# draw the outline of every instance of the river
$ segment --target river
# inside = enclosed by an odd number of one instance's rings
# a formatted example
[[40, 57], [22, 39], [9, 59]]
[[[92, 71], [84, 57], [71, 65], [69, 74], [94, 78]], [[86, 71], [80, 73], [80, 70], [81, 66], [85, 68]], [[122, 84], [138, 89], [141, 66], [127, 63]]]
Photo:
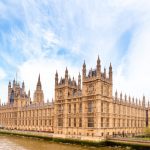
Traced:
[[125, 150], [125, 149], [117, 147], [118, 148], [106, 147], [97, 148], [91, 147], [87, 147], [76, 145], [67, 144], [57, 143], [41, 140], [37, 139], [22, 137], [11, 136], [5, 135], [0, 135], [0, 150]]

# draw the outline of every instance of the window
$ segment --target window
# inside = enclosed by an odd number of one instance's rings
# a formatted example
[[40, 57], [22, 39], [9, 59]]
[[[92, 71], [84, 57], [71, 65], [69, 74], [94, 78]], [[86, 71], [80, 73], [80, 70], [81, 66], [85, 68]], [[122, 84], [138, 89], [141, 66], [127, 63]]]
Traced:
[[104, 127], [104, 124], [103, 126], [104, 122], [104, 118], [102, 116], [101, 121], [101, 127]]
[[76, 104], [74, 104], [74, 115], [76, 112]]
[[104, 105], [102, 101], [101, 104], [101, 112], [104, 112], [104, 106], [102, 105]]
[[82, 118], [79, 118], [79, 127], [82, 127]]
[[69, 127], [71, 127], [71, 118], [69, 118]]
[[93, 103], [94, 102], [90, 101], [88, 103], [88, 112], [93, 112]]
[[129, 127], [129, 120], [127, 120], [127, 127]]
[[82, 110], [82, 103], [80, 103], [79, 107], [79, 111], [81, 114]]
[[74, 118], [74, 127], [76, 127], [76, 118]]
[[71, 104], [69, 104], [69, 113], [71, 113]]
[[107, 118], [106, 121], [106, 127], [109, 127], [109, 118]]
[[107, 105], [107, 113], [109, 113], [109, 103], [107, 101], [106, 105], [107, 103], [106, 107]]
[[63, 126], [63, 118], [58, 118], [58, 126]]
[[89, 117], [88, 120], [88, 127], [94, 127], [94, 118], [93, 117]]

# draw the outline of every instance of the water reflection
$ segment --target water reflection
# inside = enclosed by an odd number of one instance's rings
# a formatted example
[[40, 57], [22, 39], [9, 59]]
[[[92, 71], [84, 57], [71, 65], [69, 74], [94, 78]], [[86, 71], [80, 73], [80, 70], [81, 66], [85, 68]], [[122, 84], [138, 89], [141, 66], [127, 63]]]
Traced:
[[31, 138], [20, 137], [10, 136], [6, 136], [0, 135], [0, 150], [51, 150], [49, 149], [54, 150], [112, 150], [116, 149], [119, 150], [123, 150], [123, 148], [112, 148], [108, 147], [98, 148], [86, 147], [75, 145], [68, 144], [56, 143], [51, 142], [47, 141], [39, 140]]

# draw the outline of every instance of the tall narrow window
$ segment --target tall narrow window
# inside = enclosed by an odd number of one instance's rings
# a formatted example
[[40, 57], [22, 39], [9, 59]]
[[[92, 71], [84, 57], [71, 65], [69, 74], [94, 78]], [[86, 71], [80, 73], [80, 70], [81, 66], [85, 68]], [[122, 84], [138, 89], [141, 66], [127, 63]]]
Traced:
[[82, 103], [80, 103], [79, 106], [79, 111], [81, 114], [82, 110]]
[[93, 112], [93, 105], [92, 101], [89, 101], [88, 104], [88, 112]]
[[105, 103], [101, 102], [101, 112], [104, 112], [104, 104]]
[[93, 117], [89, 117], [88, 120], [88, 127], [94, 127], [94, 118]]
[[109, 113], [109, 103], [107, 101], [107, 113]]
[[106, 121], [106, 126], [109, 127], [109, 118], [107, 118]]
[[69, 118], [69, 127], [71, 127], [71, 118]]
[[104, 120], [102, 116], [101, 121], [101, 127], [105, 127], [104, 126], [103, 123], [104, 125]]
[[76, 118], [74, 118], [74, 127], [76, 127]]
[[76, 112], [76, 104], [74, 104], [74, 115]]
[[58, 118], [58, 126], [63, 126], [63, 118]]
[[68, 110], [70, 114], [71, 112], [71, 104], [69, 104], [69, 110]]

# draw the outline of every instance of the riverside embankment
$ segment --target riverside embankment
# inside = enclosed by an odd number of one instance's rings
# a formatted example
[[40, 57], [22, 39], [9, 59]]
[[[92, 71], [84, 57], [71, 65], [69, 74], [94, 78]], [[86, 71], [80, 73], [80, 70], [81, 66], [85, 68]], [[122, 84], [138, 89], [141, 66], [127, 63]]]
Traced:
[[[150, 142], [149, 140], [145, 140], [133, 138], [111, 138], [106, 140], [102, 139], [97, 139], [97, 140], [93, 138], [95, 140], [88, 140], [88, 138], [84, 137], [85, 138], [77, 137], [68, 137], [68, 136], [64, 138], [64, 136], [57, 135], [52, 133], [36, 132], [27, 131], [9, 130], [0, 130], [0, 135], [8, 137], [7, 136], [11, 137], [10, 136], [15, 138], [16, 137], [20, 137], [18, 136], [24, 137], [35, 139], [41, 139], [44, 141], [48, 141], [54, 143], [67, 143], [72, 144], [85, 146], [92, 147], [98, 147], [102, 149], [103, 148], [112, 150], [118, 148], [122, 150], [127, 149], [147, 150], [150, 150]], [[82, 140], [85, 139], [87, 140]], [[89, 139], [91, 139], [90, 137]]]

